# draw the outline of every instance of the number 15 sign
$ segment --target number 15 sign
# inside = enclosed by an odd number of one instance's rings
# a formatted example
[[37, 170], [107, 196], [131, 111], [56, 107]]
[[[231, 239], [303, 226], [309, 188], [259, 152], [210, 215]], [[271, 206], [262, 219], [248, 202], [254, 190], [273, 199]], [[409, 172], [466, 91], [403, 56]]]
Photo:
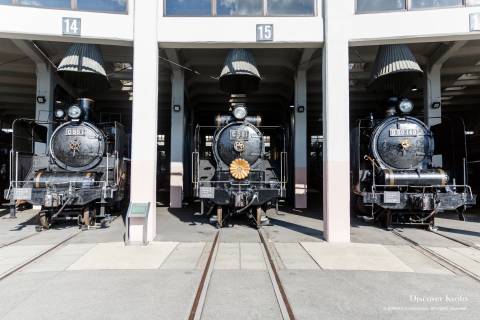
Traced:
[[77, 18], [63, 17], [62, 20], [62, 31], [63, 35], [69, 35], [80, 36], [81, 34], [81, 19]]
[[257, 24], [256, 27], [256, 38], [257, 42], [270, 42], [274, 40], [273, 24]]

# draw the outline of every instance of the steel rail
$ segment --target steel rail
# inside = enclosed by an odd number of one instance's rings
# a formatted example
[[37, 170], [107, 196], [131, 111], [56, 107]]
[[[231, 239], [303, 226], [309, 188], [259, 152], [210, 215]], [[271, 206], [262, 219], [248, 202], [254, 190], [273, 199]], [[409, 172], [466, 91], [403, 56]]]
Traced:
[[13, 241], [6, 243], [0, 245], [0, 249], [17, 243], [30, 238], [34, 236], [41, 234], [37, 232], [31, 234], [26, 236]]
[[480, 283], [480, 276], [473, 273], [454, 262], [450, 260], [430, 249], [420, 244], [414, 240], [402, 234], [395, 229], [390, 232], [398, 237], [408, 242], [411, 247], [438, 263], [450, 271], [458, 275], [462, 274], [467, 276]]
[[48, 254], [56, 249], [60, 247], [78, 235], [83, 232], [80, 230], [61, 241], [50, 248], [41, 252], [41, 253], [26, 261], [17, 266], [14, 267], [5, 273], [1, 275], [0, 276], [0, 281], [2, 281], [15, 273], [20, 270], [24, 268], [42, 257]]
[[470, 243], [466, 241], [446, 235], [444, 233], [437, 230], [430, 230], [430, 232], [450, 240], [456, 242], [465, 246], [473, 249], [480, 250], [480, 247], [472, 243]]
[[218, 251], [219, 241], [221, 229], [217, 231], [205, 266], [196, 293], [188, 318], [188, 320], [195, 320], [200, 319], [204, 308], [206, 297], [207, 292], [209, 284], [213, 270], [214, 264], [214, 260]]
[[264, 251], [268, 260], [267, 268], [275, 293], [280, 309], [282, 316], [284, 320], [295, 320], [295, 316], [280, 278], [276, 267], [271, 253], [261, 229], [258, 230], [261, 241], [263, 245]]

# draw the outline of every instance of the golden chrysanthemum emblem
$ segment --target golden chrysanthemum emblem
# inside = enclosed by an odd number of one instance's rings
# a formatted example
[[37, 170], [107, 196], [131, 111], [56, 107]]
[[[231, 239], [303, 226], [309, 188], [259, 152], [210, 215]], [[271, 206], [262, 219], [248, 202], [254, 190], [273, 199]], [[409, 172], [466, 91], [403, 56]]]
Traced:
[[233, 178], [240, 180], [247, 178], [250, 172], [250, 166], [249, 164], [246, 160], [242, 159], [236, 159], [231, 162], [230, 167], [230, 172]]

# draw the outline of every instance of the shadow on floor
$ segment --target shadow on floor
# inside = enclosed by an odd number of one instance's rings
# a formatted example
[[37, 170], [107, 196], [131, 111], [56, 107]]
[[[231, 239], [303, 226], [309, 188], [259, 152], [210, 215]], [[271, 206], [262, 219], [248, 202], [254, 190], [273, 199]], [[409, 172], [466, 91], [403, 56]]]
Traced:
[[480, 237], [480, 232], [471, 231], [469, 230], [459, 229], [448, 227], [438, 226], [438, 230], [441, 231], [458, 234], [472, 236]]
[[[323, 239], [323, 232], [316, 228], [309, 227], [308, 222], [304, 219], [299, 219], [298, 224], [295, 220], [294, 216], [298, 216], [299, 218], [309, 218], [321, 221], [322, 219], [322, 212], [321, 208], [313, 207], [301, 210], [292, 208], [288, 205], [284, 204], [279, 206], [279, 211], [286, 215], [275, 215], [271, 209], [267, 212], [272, 226], [277, 226], [297, 232], [306, 235], [321, 239]], [[200, 203], [194, 202], [183, 208], [176, 209], [170, 208], [165, 208], [166, 211], [181, 222], [190, 225], [188, 226], [206, 225], [210, 225], [209, 220], [209, 216], [194, 214], [200, 212]], [[239, 216], [230, 217], [227, 222], [226, 227], [242, 226], [244, 227], [255, 228], [255, 223], [244, 215], [237, 215]], [[214, 215], [214, 210], [210, 213]]]

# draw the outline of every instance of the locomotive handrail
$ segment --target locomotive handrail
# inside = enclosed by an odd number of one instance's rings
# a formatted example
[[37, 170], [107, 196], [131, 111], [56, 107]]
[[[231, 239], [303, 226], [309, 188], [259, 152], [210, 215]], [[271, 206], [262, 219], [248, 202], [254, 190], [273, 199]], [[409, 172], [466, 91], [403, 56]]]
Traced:
[[194, 188], [196, 187], [197, 183], [197, 177], [199, 169], [199, 152], [195, 151], [196, 152], [192, 152], [191, 159], [192, 178], [192, 183], [194, 184]]

